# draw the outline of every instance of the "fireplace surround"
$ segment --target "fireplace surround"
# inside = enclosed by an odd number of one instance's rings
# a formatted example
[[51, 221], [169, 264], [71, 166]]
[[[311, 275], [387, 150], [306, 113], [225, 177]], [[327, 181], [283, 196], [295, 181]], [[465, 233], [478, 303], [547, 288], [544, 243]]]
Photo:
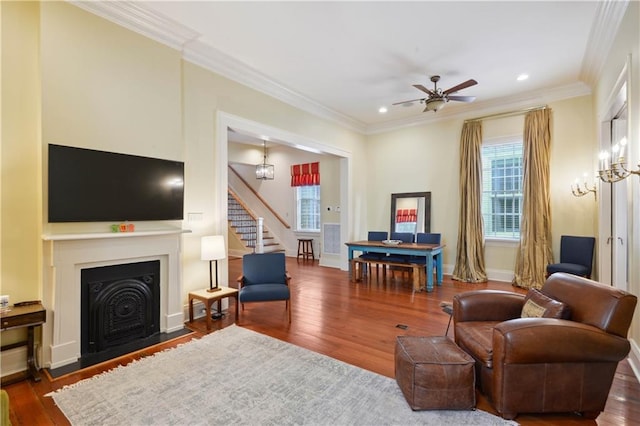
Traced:
[[158, 295], [159, 301], [157, 327], [160, 333], [170, 333], [184, 329], [184, 312], [182, 300], [181, 265], [181, 256], [182, 230], [178, 229], [156, 231], [145, 231], [125, 233], [48, 234], [44, 236], [44, 277], [43, 304], [47, 311], [48, 322], [43, 326], [43, 366], [53, 369], [77, 362], [82, 356], [82, 270], [116, 265], [158, 261], [159, 265]]

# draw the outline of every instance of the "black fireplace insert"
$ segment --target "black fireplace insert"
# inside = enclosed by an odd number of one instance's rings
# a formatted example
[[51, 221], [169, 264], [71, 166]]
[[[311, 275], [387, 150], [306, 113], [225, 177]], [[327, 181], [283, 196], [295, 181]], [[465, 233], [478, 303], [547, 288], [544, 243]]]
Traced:
[[146, 339], [160, 333], [160, 260], [148, 261], [82, 269], [81, 278], [81, 357], [97, 354]]

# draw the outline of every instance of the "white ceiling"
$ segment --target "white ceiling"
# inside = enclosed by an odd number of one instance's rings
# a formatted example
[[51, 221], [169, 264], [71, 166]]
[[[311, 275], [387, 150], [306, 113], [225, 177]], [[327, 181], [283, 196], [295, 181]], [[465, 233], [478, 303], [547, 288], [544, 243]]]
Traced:
[[[618, 22], [611, 22], [607, 13], [610, 2], [578, 1], [483, 2], [435, 1], [394, 2], [366, 1], [342, 2], [146, 1], [126, 3], [172, 36], [177, 34], [186, 58], [292, 104], [365, 133], [370, 133], [454, 114], [504, 109], [514, 105], [542, 103], [555, 99], [589, 93], [589, 78], [594, 69], [593, 58], [602, 56], [596, 49], [609, 49], [606, 42], [596, 43], [593, 38], [616, 32]], [[457, 94], [477, 96], [473, 104], [450, 102], [438, 113], [423, 113], [421, 104], [390, 106], [396, 102], [424, 97], [412, 84], [420, 84], [433, 88], [428, 76], [436, 74], [442, 76], [439, 86], [445, 89], [472, 78], [479, 83]], [[515, 78], [524, 72], [531, 78], [519, 83]], [[381, 105], [390, 108], [387, 114], [377, 113]], [[100, 2], [112, 9], [117, 2]]]

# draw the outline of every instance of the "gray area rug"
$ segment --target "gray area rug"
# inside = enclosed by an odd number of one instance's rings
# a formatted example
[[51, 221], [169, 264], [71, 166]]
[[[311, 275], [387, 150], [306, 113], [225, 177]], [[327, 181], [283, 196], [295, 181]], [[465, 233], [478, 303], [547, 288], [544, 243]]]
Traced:
[[394, 380], [270, 337], [233, 325], [204, 337], [79, 382], [49, 394], [73, 425], [327, 425], [516, 425], [483, 411], [412, 411]]

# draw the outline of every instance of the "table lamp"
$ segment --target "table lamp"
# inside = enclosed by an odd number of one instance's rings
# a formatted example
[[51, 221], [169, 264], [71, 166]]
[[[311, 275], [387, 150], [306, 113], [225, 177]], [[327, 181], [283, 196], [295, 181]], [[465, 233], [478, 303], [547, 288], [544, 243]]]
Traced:
[[[218, 266], [217, 261], [225, 258], [225, 244], [223, 236], [219, 235], [213, 236], [204, 236], [201, 240], [201, 260], [209, 260], [210, 284], [210, 288], [206, 291], [211, 292], [217, 291], [222, 289], [218, 285]], [[212, 269], [212, 261], [215, 261], [216, 269], [215, 267], [216, 272], [215, 287], [213, 286]]]

